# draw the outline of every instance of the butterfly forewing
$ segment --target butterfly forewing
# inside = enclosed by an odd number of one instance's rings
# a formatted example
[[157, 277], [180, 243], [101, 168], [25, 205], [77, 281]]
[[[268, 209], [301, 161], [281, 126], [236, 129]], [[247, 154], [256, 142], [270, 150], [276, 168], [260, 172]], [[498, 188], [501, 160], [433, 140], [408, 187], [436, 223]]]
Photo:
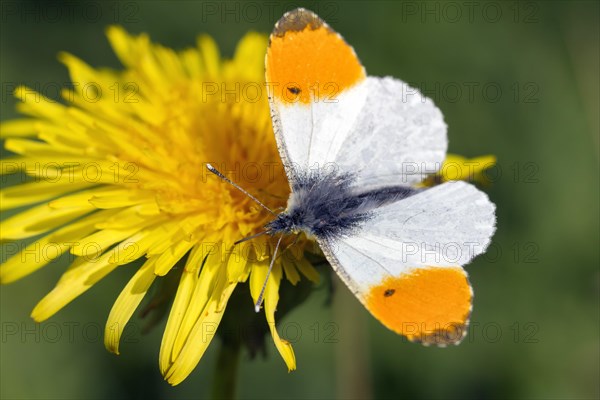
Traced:
[[271, 36], [266, 58], [266, 76], [274, 128], [279, 149], [289, 178], [293, 180], [296, 173], [302, 173], [311, 168], [319, 168], [334, 161], [335, 157], [366, 100], [365, 71], [352, 48], [343, 39], [315, 14], [305, 9], [297, 9], [284, 15], [277, 24]]

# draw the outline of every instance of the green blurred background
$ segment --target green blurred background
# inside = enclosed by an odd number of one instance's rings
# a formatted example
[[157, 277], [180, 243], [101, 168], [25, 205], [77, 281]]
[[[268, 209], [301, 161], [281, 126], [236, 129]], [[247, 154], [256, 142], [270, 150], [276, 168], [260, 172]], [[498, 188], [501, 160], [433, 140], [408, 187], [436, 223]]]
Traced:
[[[476, 294], [470, 336], [459, 346], [441, 350], [409, 343], [377, 323], [341, 285], [336, 292], [333, 307], [326, 307], [327, 288], [319, 287], [309, 301], [280, 321], [281, 331], [294, 343], [299, 369], [290, 375], [269, 341], [267, 358], [252, 360], [244, 353], [238, 385], [240, 398], [537, 398], [599, 398], [599, 389], [599, 93], [599, 5], [598, 1], [482, 2], [260, 2], [130, 1], [2, 2], [0, 67], [2, 86], [1, 120], [16, 117], [11, 90], [22, 82], [56, 97], [56, 86], [68, 83], [67, 72], [55, 58], [63, 49], [96, 66], [120, 67], [103, 34], [106, 26], [117, 22], [133, 33], [148, 32], [155, 41], [176, 48], [193, 47], [197, 33], [212, 34], [227, 57], [231, 55], [237, 41], [249, 30], [268, 33], [283, 12], [301, 4], [319, 13], [352, 44], [371, 75], [394, 75], [422, 89], [441, 107], [449, 126], [450, 151], [468, 156], [494, 153], [499, 159], [494, 184], [486, 190], [498, 207], [498, 228], [491, 250], [467, 267]], [[52, 288], [65, 266], [56, 263], [23, 280], [1, 288], [1, 317], [0, 394], [3, 399], [203, 398], [209, 395], [219, 344], [215, 341], [193, 374], [175, 389], [161, 380], [157, 360], [163, 324], [148, 335], [140, 335], [141, 322], [134, 320], [118, 357], [105, 351], [101, 335], [110, 306], [133, 271], [132, 267], [118, 270], [47, 322], [36, 326], [28, 316], [35, 303]]]

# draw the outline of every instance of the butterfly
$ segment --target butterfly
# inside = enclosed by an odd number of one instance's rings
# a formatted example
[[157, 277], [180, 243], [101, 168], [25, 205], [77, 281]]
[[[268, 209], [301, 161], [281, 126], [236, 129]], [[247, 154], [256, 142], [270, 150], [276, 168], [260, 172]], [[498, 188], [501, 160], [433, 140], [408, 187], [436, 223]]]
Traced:
[[[457, 344], [465, 337], [470, 316], [473, 294], [464, 265], [485, 251], [495, 230], [495, 207], [485, 194], [469, 183], [450, 182], [426, 189], [415, 188], [426, 175], [438, 170], [445, 158], [447, 146], [447, 128], [440, 110], [427, 98], [398, 79], [367, 76], [352, 47], [317, 15], [306, 9], [298, 8], [283, 15], [272, 32], [266, 57], [266, 76], [272, 120], [278, 148], [291, 189], [287, 208], [266, 225], [264, 233], [279, 237], [271, 265], [284, 235], [301, 232], [315, 239], [333, 269], [369, 312], [385, 326], [413, 341], [436, 345]], [[210, 170], [237, 187], [267, 209], [262, 203], [209, 166]], [[255, 306], [259, 311], [262, 294]]]

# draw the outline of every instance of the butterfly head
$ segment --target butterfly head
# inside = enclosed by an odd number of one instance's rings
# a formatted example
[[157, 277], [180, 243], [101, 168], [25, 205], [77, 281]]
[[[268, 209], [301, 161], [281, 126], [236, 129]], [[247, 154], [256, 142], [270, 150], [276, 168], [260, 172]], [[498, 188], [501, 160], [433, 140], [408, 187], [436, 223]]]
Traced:
[[274, 235], [279, 233], [288, 234], [297, 233], [302, 230], [302, 222], [297, 213], [292, 214], [284, 212], [277, 215], [277, 217], [266, 225], [264, 226], [269, 234]]

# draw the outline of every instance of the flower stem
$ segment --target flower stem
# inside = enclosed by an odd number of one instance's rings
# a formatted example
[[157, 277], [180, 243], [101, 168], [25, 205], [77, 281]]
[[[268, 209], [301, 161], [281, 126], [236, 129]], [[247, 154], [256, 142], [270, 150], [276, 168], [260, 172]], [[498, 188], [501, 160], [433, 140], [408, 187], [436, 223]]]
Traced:
[[236, 394], [236, 388], [237, 374], [240, 357], [240, 348], [239, 344], [228, 342], [221, 343], [217, 361], [215, 377], [213, 381], [212, 392], [212, 399], [234, 399]]

